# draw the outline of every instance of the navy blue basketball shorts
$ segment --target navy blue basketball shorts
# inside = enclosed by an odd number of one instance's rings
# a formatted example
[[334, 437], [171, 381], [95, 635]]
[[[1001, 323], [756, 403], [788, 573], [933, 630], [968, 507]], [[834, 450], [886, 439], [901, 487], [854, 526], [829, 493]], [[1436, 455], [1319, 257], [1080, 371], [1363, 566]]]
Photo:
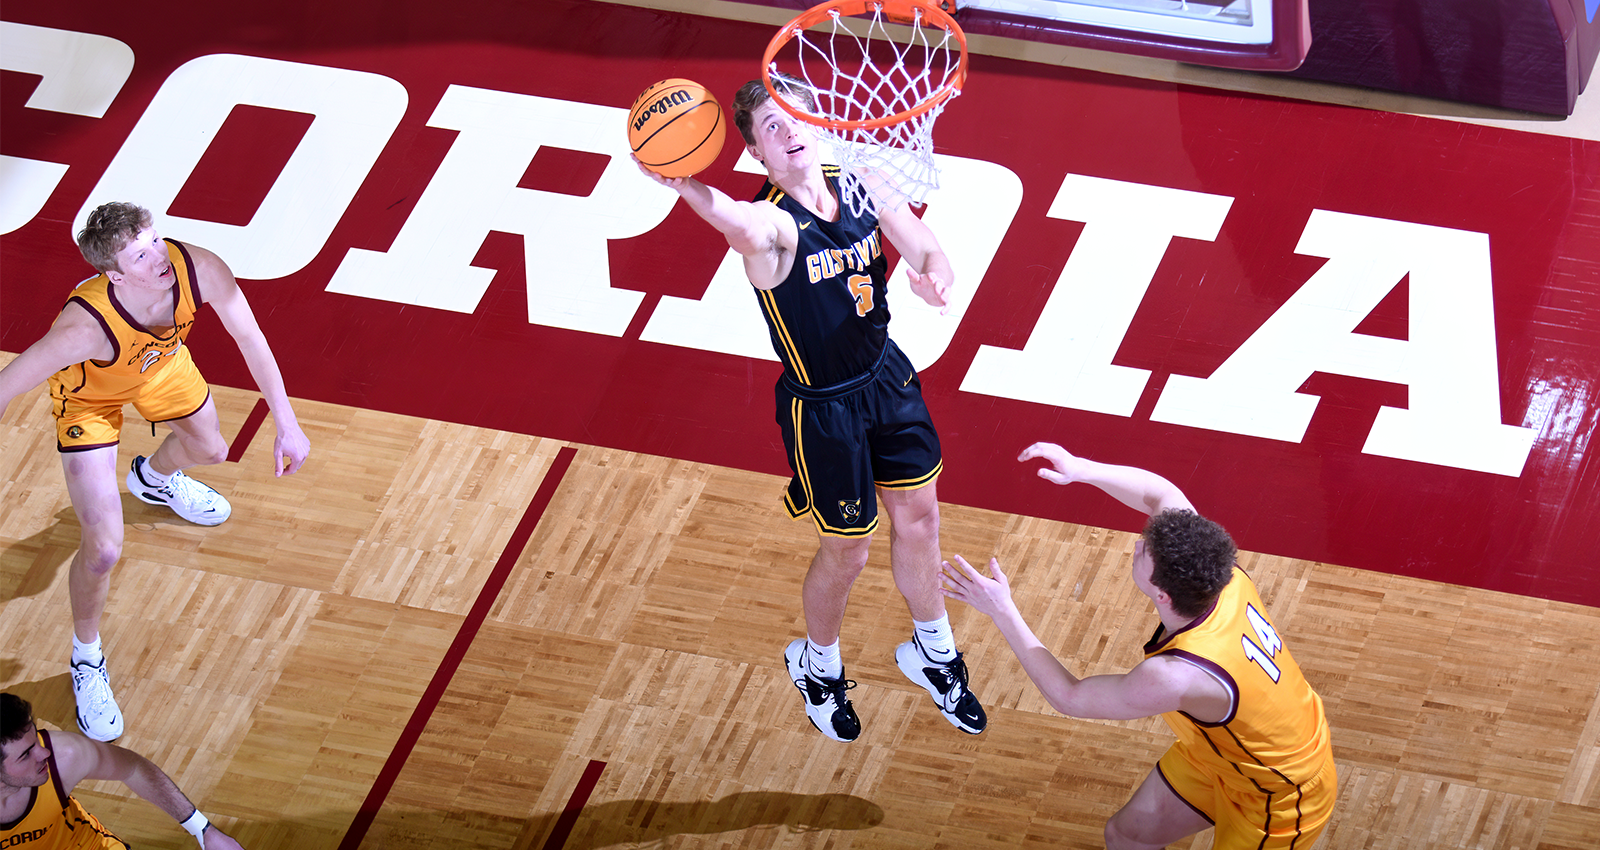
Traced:
[[867, 380], [837, 395], [820, 398], [813, 392], [780, 379], [775, 389], [777, 417], [794, 475], [786, 490], [785, 505], [795, 520], [810, 514], [822, 536], [861, 537], [875, 532], [878, 516], [876, 488], [915, 489], [933, 482], [943, 467], [939, 440], [921, 393], [920, 380], [908, 359], [891, 341], [879, 368]]

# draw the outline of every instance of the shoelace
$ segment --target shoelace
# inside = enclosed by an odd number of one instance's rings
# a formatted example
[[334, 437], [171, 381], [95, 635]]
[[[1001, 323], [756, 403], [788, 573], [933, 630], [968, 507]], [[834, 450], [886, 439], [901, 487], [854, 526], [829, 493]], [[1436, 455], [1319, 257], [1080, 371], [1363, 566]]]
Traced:
[[947, 664], [934, 666], [930, 668], [945, 679], [945, 688], [941, 689], [945, 700], [953, 708], [967, 692], [968, 671], [960, 652], [955, 659]]
[[88, 680], [90, 685], [87, 689], [88, 701], [91, 709], [98, 709], [110, 702], [110, 698], [107, 678], [103, 667], [86, 667], [72, 670], [75, 687], [84, 680]]
[[855, 680], [842, 679], [830, 680], [817, 679], [806, 676], [799, 679], [794, 680], [795, 686], [810, 697], [809, 683], [815, 683], [825, 699], [831, 698], [836, 706], [841, 705], [848, 701], [845, 692], [858, 686]]
[[214, 491], [209, 492], [201, 487], [191, 478], [179, 471], [170, 477], [165, 488], [173, 497], [181, 500], [191, 506], [208, 510], [214, 503]]

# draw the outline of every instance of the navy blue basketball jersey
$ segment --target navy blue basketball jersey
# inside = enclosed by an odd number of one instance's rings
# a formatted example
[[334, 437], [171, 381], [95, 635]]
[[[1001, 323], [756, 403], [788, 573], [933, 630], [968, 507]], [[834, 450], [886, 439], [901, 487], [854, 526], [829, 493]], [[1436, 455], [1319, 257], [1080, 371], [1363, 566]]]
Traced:
[[[878, 362], [888, 342], [889, 312], [886, 297], [887, 262], [875, 213], [856, 218], [842, 202], [837, 223], [822, 220], [769, 181], [755, 199], [766, 200], [793, 216], [799, 229], [794, 265], [786, 278], [773, 289], [756, 291], [776, 352], [790, 380], [804, 387], [825, 388], [841, 384], [870, 372]], [[838, 194], [838, 166], [824, 165], [824, 177]]]

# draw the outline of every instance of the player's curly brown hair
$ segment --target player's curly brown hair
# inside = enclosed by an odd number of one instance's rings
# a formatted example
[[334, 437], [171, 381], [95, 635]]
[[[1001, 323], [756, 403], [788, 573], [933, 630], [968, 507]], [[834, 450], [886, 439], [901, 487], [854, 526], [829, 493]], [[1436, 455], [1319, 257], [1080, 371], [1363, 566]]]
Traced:
[[[771, 97], [763, 82], [758, 79], [749, 81], [738, 90], [732, 102], [734, 122], [747, 145], [755, 145], [752, 113]], [[787, 74], [774, 71], [771, 76], [775, 87], [781, 95], [791, 96], [799, 101], [809, 113], [817, 110], [816, 96], [812, 88], [802, 80]]]
[[1238, 551], [1229, 534], [1218, 524], [1191, 511], [1173, 509], [1150, 516], [1143, 533], [1145, 547], [1153, 562], [1152, 583], [1171, 597], [1173, 610], [1184, 617], [1197, 617], [1204, 614], [1231, 579]]
[[78, 233], [76, 239], [80, 252], [86, 261], [99, 272], [121, 271], [115, 256], [143, 230], [153, 225], [153, 217], [149, 210], [132, 203], [112, 202], [100, 206], [90, 213], [83, 230]]

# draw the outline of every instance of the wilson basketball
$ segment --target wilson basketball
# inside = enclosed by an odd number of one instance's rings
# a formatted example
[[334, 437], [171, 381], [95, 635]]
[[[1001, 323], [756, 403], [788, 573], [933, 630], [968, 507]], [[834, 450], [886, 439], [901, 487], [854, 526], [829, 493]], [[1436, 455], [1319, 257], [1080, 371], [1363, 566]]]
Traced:
[[672, 78], [654, 84], [638, 96], [629, 113], [628, 133], [630, 146], [644, 167], [666, 177], [684, 177], [694, 175], [710, 165], [721, 151], [726, 133], [722, 110], [717, 100], [702, 85], [686, 79]]

